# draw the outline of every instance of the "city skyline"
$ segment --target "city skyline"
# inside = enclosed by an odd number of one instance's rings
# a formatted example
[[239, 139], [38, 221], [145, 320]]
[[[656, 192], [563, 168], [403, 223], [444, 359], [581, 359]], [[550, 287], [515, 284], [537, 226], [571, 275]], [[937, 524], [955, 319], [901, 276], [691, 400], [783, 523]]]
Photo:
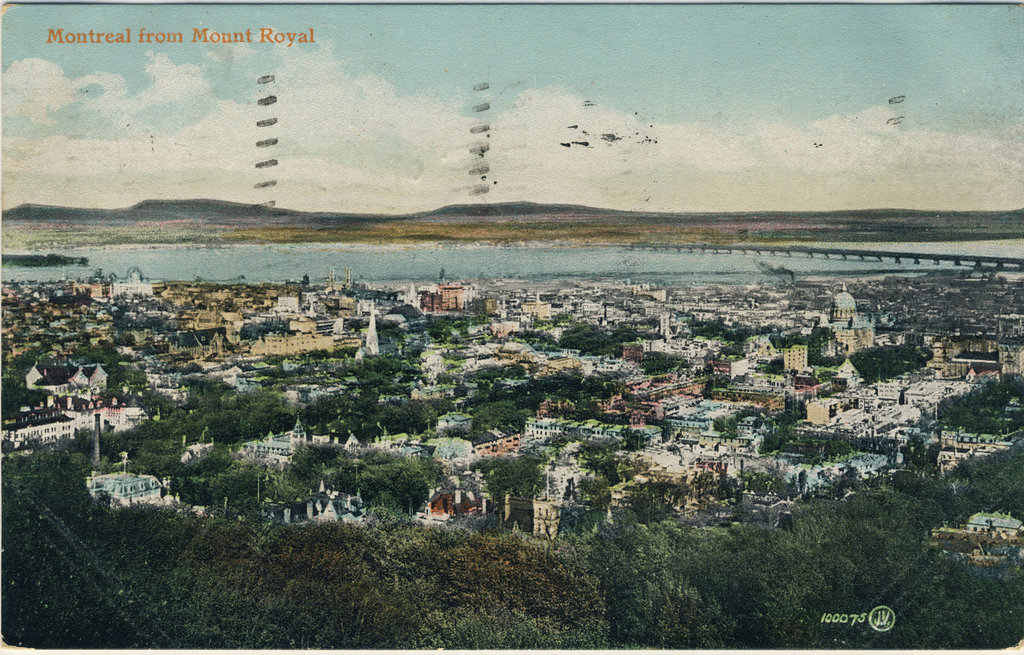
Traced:
[[[1011, 6], [564, 6], [96, 6], [18, 6], [4, 14], [4, 209], [26, 203], [114, 208], [153, 198], [210, 198], [251, 203], [270, 201], [290, 209], [392, 214], [473, 202], [532, 201], [654, 212], [777, 210], [818, 211], [881, 207], [1006, 210], [1024, 206], [1024, 128], [1019, 77], [1024, 41], [1019, 9]], [[180, 44], [46, 44], [49, 30], [137, 31], [142, 28], [184, 34]], [[235, 33], [264, 27], [294, 33], [314, 29], [314, 44], [191, 44], [195, 28]], [[277, 118], [273, 176], [254, 168], [261, 131], [255, 121], [272, 115]], [[271, 108], [255, 104], [267, 92], [278, 98]], [[270, 190], [252, 187], [270, 176], [278, 183]], [[258, 76], [274, 74], [272, 84], [256, 85]], [[486, 157], [470, 151], [487, 144]], [[487, 123], [488, 133], [469, 131]]]

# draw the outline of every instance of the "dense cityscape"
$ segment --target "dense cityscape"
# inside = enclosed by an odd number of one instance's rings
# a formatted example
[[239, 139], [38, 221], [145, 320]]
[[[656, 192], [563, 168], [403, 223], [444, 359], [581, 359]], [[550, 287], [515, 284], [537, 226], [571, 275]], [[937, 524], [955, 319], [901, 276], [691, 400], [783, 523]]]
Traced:
[[[923, 275], [661, 287], [640, 281], [486, 279], [375, 283], [348, 269], [310, 272], [291, 284], [151, 281], [135, 266], [125, 273], [46, 282], [6, 281], [3, 288], [4, 635], [9, 644], [57, 647], [695, 647], [1009, 646], [1024, 634], [1020, 606], [1024, 552], [1024, 453], [1024, 288], [1019, 275], [988, 270]], [[892, 609], [896, 628], [843, 623], [878, 606]], [[972, 606], [951, 612], [942, 603], [967, 595]]]
[[11, 3], [3, 7], [0, 323], [0, 645], [18, 649], [546, 651], [617, 650], [999, 650], [1024, 648], [1024, 84], [1024, 11], [1001, 3], [608, 3]]

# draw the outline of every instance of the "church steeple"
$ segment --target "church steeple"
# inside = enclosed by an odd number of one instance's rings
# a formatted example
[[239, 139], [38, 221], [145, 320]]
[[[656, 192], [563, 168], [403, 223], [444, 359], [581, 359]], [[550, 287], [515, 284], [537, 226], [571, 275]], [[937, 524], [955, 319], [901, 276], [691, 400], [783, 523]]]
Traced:
[[375, 314], [376, 314], [375, 306], [371, 306], [370, 313], [369, 326], [366, 334], [364, 347], [367, 355], [375, 356], [379, 354], [379, 347]]
[[296, 423], [292, 431], [292, 440], [296, 441], [305, 442], [307, 437], [307, 433], [301, 422], [297, 417]]

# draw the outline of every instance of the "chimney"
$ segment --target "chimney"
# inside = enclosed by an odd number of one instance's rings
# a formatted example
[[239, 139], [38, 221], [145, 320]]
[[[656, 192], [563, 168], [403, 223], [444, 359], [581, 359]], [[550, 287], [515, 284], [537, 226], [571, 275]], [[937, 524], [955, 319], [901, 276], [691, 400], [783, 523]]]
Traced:
[[462, 500], [462, 493], [461, 489], [456, 489], [455, 494], [455, 500], [456, 510], [460, 504], [461, 506]]
[[283, 513], [284, 523], [287, 524], [291, 523], [290, 522], [291, 514], [291, 509], [287, 507], [285, 507]]
[[101, 417], [99, 413], [94, 414], [94, 428], [93, 451], [93, 470], [98, 474], [100, 470], [100, 445], [101, 421]]

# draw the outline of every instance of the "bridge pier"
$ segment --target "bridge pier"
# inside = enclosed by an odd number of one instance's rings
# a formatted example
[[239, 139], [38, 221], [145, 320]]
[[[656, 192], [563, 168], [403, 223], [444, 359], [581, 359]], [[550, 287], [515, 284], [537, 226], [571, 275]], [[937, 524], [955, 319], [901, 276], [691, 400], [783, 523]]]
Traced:
[[916, 265], [922, 264], [922, 260], [931, 260], [936, 267], [946, 261], [957, 266], [972, 266], [976, 269], [985, 269], [989, 264], [994, 269], [1000, 270], [1011, 269], [1024, 271], [1024, 258], [981, 255], [931, 254], [898, 251], [862, 250], [839, 248], [824, 248], [805, 246], [781, 247], [767, 247], [743, 245], [718, 245], [703, 243], [682, 245], [672, 244], [646, 245], [640, 246], [633, 244], [626, 246], [630, 249], [648, 250], [662, 249], [679, 253], [688, 253], [771, 256], [776, 257], [782, 256], [793, 257], [798, 253], [813, 259], [818, 258], [868, 261], [883, 263], [888, 259], [901, 266], [906, 259]]

